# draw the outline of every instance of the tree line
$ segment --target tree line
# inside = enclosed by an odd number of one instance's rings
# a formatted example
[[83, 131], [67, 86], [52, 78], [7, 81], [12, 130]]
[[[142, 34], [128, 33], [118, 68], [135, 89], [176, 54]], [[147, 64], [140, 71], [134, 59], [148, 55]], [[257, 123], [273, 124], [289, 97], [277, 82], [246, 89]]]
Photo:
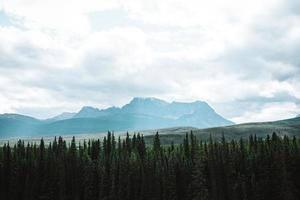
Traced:
[[300, 140], [295, 137], [291, 138], [286, 136], [280, 137], [275, 134], [262, 138], [257, 138], [255, 135], [245, 139], [227, 141], [223, 135], [221, 142], [211, 138], [207, 141], [199, 141], [192, 132], [187, 134], [181, 144], [162, 145], [158, 133], [154, 137], [152, 145], [146, 145], [143, 136], [139, 134], [127, 135], [125, 139], [115, 138], [113, 133], [109, 132], [103, 140], [90, 140], [77, 143], [74, 138], [68, 144], [62, 137], [56, 138], [47, 145], [42, 138], [39, 144], [25, 143], [21, 140], [12, 146], [8, 143], [0, 148], [0, 198], [6, 200], [111, 200], [264, 200], [268, 199], [277, 200], [295, 200], [300, 199]]

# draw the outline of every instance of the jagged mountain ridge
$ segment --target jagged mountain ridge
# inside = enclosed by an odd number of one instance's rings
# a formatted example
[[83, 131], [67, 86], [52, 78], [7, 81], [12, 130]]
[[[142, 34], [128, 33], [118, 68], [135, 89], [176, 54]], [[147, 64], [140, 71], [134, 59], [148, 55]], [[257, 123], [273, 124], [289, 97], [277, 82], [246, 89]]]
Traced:
[[179, 102], [175, 102], [169, 103], [165, 101], [155, 98], [143, 98], [135, 97], [127, 104], [120, 108], [116, 107], [110, 107], [106, 109], [101, 110], [97, 108], [86, 106], [81, 109], [73, 118], [97, 117], [105, 115], [124, 113], [130, 113], [146, 115], [157, 116], [167, 118], [175, 119], [188, 114], [192, 114], [195, 112], [201, 113], [203, 116], [207, 113], [216, 113], [206, 102], [201, 101], [197, 101], [189, 103]]
[[219, 126], [230, 125], [234, 124], [231, 121], [227, 120], [218, 114], [205, 102], [201, 101], [197, 101], [189, 103], [181, 102], [173, 102], [169, 103], [160, 99], [154, 98], [145, 98], [135, 97], [127, 104], [120, 108], [115, 107], [111, 107], [107, 109], [98, 110], [98, 108], [88, 107], [83, 107], [73, 118], [95, 118], [115, 115], [126, 114], [131, 114], [146, 115], [166, 120], [174, 120], [174, 123], [169, 122], [169, 124], [181, 125], [188, 126], [194, 126], [200, 128]]
[[[149, 129], [158, 128], [162, 128], [178, 126], [193, 126], [199, 128], [204, 128], [229, 125], [233, 124], [232, 122], [224, 118], [218, 114], [205, 102], [201, 101], [197, 101], [189, 103], [177, 102], [173, 102], [169, 103], [160, 99], [152, 98], [136, 98], [138, 97], [132, 99], [129, 103], [120, 108], [116, 107], [110, 107], [106, 109], [100, 109], [87, 106], [83, 107], [78, 113], [64, 113], [55, 117], [45, 120], [39, 120], [28, 117], [35, 122], [24, 122], [19, 119], [10, 119], [14, 125], [13, 127], [5, 124], [4, 119], [8, 119], [3, 115], [3, 119], [0, 116], [0, 135], [11, 136], [17, 136], [22, 135], [22, 128], [26, 128], [23, 132], [27, 135], [42, 135], [65, 134], [92, 133], [110, 130], [116, 131]], [[19, 114], [17, 118], [22, 118]], [[29, 120], [24, 115], [24, 119]]]
[[46, 121], [51, 122], [62, 120], [64, 120], [69, 119], [74, 117], [77, 113], [69, 112], [63, 112], [63, 113], [48, 119], [46, 119]]

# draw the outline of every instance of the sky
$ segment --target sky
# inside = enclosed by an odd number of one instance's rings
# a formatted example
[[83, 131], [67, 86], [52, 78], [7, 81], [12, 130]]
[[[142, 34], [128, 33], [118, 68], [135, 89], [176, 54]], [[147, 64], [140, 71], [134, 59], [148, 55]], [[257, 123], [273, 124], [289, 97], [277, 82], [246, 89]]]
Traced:
[[92, 106], [100, 108], [111, 106], [121, 106], [127, 103], [134, 97], [154, 97], [170, 101], [190, 101], [200, 100], [208, 102], [219, 114], [237, 123], [256, 121], [266, 121], [290, 118], [300, 114], [300, 0], [294, 0], [168, 0], [90, 0], [86, 1], [70, 0], [0, 0], [0, 113], [20, 113], [44, 119], [61, 113], [78, 111], [82, 106]]

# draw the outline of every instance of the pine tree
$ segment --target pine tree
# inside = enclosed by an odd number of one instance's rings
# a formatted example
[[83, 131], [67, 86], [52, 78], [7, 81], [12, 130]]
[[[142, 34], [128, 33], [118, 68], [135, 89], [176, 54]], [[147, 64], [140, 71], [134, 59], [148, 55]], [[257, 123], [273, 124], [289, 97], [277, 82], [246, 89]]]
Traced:
[[161, 149], [161, 147], [159, 135], [157, 131], [154, 137], [153, 146], [154, 152], [159, 153]]

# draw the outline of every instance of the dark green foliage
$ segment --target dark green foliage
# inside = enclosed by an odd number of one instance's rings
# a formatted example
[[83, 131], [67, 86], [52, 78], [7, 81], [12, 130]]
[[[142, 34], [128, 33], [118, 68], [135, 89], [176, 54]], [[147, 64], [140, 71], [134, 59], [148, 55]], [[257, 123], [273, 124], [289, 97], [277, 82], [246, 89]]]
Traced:
[[250, 136], [248, 140], [244, 139], [227, 141], [223, 135], [221, 140], [216, 141], [212, 139], [206, 142], [198, 141], [192, 132], [186, 135], [181, 145], [162, 145], [161, 139], [158, 133], [153, 137], [153, 146], [146, 146], [143, 136], [139, 134], [127, 135], [124, 140], [116, 139], [113, 133], [109, 132], [103, 140], [90, 140], [77, 144], [74, 137], [68, 145], [61, 137], [46, 145], [43, 139], [38, 144], [24, 144], [23, 140], [12, 146], [8, 143], [0, 148], [0, 198], [7, 200], [45, 200], [49, 199], [68, 200], [174, 200], [262, 200], [270, 199], [275, 200], [293, 200], [300, 199], [300, 139], [279, 136], [274, 133], [264, 139]]

